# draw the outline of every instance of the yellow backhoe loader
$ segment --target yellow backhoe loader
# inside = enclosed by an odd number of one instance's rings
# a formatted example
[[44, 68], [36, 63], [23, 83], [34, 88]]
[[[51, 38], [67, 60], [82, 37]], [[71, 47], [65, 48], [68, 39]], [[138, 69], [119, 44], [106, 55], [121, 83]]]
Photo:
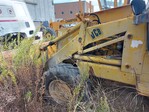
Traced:
[[[49, 96], [53, 98], [56, 102], [61, 103], [66, 100], [69, 100], [72, 96], [72, 90], [78, 83], [81, 75], [92, 75], [97, 77], [122, 83], [127, 84], [131, 86], [135, 86], [138, 93], [145, 96], [149, 96], [149, 9], [146, 9], [145, 4], [142, 0], [132, 0], [131, 5], [127, 4], [128, 0], [123, 1], [124, 5], [119, 7], [118, 8], [116, 0], [114, 0], [114, 8], [104, 10], [86, 15], [83, 17], [81, 17], [79, 24], [73, 27], [68, 30], [62, 35], [47, 43], [48, 44], [41, 48], [42, 50], [51, 49], [51, 47], [56, 46], [57, 50], [52, 56], [50, 55], [45, 67], [45, 73], [44, 71], [45, 81], [45, 89]], [[102, 10], [101, 5], [99, 0], [99, 5]]]

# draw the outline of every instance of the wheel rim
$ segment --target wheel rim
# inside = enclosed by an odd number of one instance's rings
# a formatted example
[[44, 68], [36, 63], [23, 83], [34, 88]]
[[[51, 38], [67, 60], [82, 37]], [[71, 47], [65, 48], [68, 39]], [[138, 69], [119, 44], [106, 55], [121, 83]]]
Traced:
[[72, 94], [70, 89], [66, 83], [64, 81], [60, 80], [55, 80], [51, 82], [49, 86], [49, 92], [52, 98], [59, 104], [65, 104], [69, 102], [72, 97]]
[[46, 33], [45, 37], [47, 38], [45, 39], [51, 40], [52, 39], [52, 35], [50, 33]]

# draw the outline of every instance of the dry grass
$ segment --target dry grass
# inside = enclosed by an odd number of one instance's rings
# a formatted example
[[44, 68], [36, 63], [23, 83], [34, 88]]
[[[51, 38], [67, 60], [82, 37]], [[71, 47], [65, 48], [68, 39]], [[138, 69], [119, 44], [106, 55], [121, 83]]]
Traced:
[[[47, 102], [43, 100], [43, 90], [41, 87], [41, 81], [43, 66], [45, 62], [44, 56], [38, 58], [39, 54], [38, 50], [39, 46], [37, 45], [32, 45], [32, 40], [26, 40], [17, 49], [14, 54], [11, 52], [1, 54], [0, 63], [1, 72], [0, 77], [0, 112], [149, 112], [149, 102], [147, 98], [138, 95], [133, 87], [130, 87], [125, 85], [119, 84], [110, 81], [100, 80], [102, 79], [97, 80], [96, 78], [91, 78], [91, 80], [85, 81], [86, 87], [84, 85], [84, 80], [75, 91], [75, 95], [70, 104], [63, 106], [57, 104], [53, 102]], [[84, 93], [87, 93], [88, 100], [83, 100]]]
[[[1, 107], [1, 111], [10, 112], [20, 112], [25, 111], [23, 112], [41, 111], [41, 103], [37, 101], [38, 88], [38, 83], [40, 79], [42, 72], [42, 63], [39, 63], [37, 59], [35, 56], [30, 56], [30, 53], [32, 49], [37, 50], [33, 48], [31, 42], [33, 41], [31, 40], [26, 40], [19, 48], [15, 50], [15, 53], [10, 53], [13, 51], [8, 51], [4, 53], [2, 53], [1, 63], [4, 63], [4, 66], [1, 66], [2, 70], [1, 79], [1, 86], [0, 86], [2, 90], [1, 91], [1, 98], [4, 99], [4, 102], [1, 102], [2, 106], [0, 106]], [[12, 77], [10, 76], [10, 72], [11, 73], [15, 80], [12, 80]], [[11, 102], [5, 99], [10, 98], [11, 98]], [[32, 60], [32, 58], [36, 58], [35, 60]], [[12, 54], [9, 56], [8, 58], [8, 54]], [[5, 96], [2, 95], [5, 94]]]
[[43, 72], [43, 66], [45, 63], [45, 55], [41, 55], [39, 59], [40, 54], [39, 49], [40, 43], [35, 45], [32, 44], [33, 40], [24, 40], [21, 45], [16, 48], [18, 49], [7, 51], [1, 51], [0, 60], [0, 73], [1, 71], [0, 78], [0, 112], [63, 112], [61, 111], [66, 112], [66, 108], [61, 107], [63, 106], [53, 104], [49, 104], [45, 101], [43, 99], [43, 95], [44, 91], [41, 84], [41, 79]]
[[146, 97], [141, 96], [137, 93], [135, 88], [122, 84], [114, 82], [101, 79], [98, 79], [94, 77], [91, 82], [93, 82], [89, 85], [97, 85], [91, 87], [89, 104], [92, 104], [92, 111], [95, 112], [148, 112], [149, 110], [149, 99]]

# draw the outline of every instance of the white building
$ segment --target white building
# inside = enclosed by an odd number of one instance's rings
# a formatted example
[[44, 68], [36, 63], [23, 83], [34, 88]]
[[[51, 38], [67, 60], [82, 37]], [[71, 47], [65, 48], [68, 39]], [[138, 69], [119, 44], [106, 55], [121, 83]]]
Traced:
[[22, 1], [26, 3], [30, 14], [34, 22], [45, 21], [55, 20], [54, 9], [53, 0], [16, 0], [18, 1]]

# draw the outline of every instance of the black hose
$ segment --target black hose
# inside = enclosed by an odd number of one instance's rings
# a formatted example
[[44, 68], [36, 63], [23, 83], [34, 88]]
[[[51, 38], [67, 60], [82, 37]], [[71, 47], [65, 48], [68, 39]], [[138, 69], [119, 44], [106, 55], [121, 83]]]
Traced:
[[93, 20], [93, 21], [97, 21], [99, 25], [100, 23], [101, 25], [100, 19], [97, 14], [93, 13], [92, 13], [89, 15], [94, 16], [98, 19], [97, 20]]

